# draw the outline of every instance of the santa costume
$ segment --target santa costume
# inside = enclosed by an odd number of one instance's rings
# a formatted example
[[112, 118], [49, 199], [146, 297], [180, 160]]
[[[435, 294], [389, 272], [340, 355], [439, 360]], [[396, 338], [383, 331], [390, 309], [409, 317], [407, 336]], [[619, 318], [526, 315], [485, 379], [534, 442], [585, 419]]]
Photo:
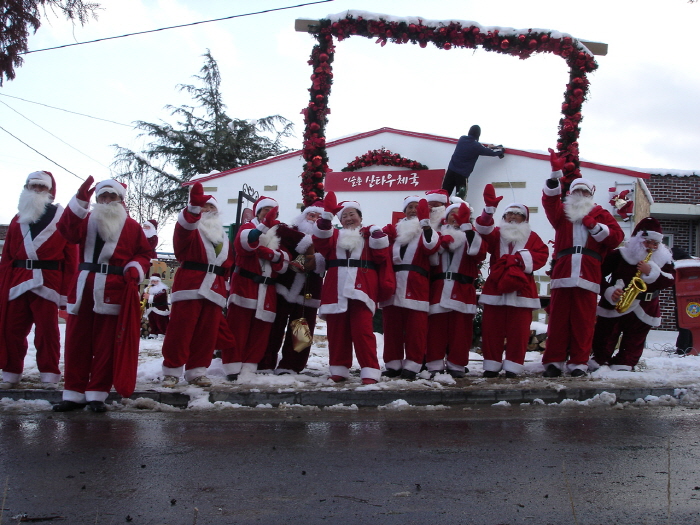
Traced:
[[[381, 291], [388, 298], [395, 289], [395, 284], [387, 235], [377, 226], [362, 227], [360, 204], [355, 201], [345, 201], [336, 205], [333, 193], [329, 191], [324, 200], [324, 212], [314, 227], [314, 243], [316, 250], [325, 258], [327, 272], [324, 282], [319, 313], [327, 322], [330, 372], [332, 381], [339, 382], [348, 379], [354, 350], [361, 368], [360, 378], [364, 384], [377, 383], [381, 375], [376, 349], [376, 341], [373, 331], [373, 317]], [[333, 213], [337, 216], [344, 228], [338, 230], [332, 226]]]
[[486, 256], [486, 245], [479, 234], [474, 231], [470, 221], [471, 211], [468, 204], [455, 197], [455, 202], [446, 208], [446, 223], [440, 227], [440, 251], [431, 256], [431, 278], [427, 353], [426, 358], [426, 366], [431, 375], [446, 372], [456, 378], [463, 378], [468, 371], [469, 355], [473, 337], [473, 320], [476, 313], [476, 295], [475, 282], [479, 275], [481, 264]]
[[224, 370], [229, 380], [235, 381], [241, 372], [255, 372], [266, 351], [270, 332], [276, 315], [277, 295], [275, 287], [277, 276], [287, 271], [290, 258], [289, 254], [281, 245], [281, 240], [278, 231], [280, 223], [277, 219], [278, 205], [277, 201], [269, 197], [262, 196], [254, 203], [253, 210], [254, 218], [239, 229], [235, 240], [236, 268], [231, 279], [231, 291], [228, 301], [227, 319], [232, 332], [241, 349], [241, 355], [235, 360], [228, 359], [225, 352], [222, 352]]
[[148, 320], [150, 334], [154, 336], [164, 336], [169, 322], [170, 308], [168, 293], [169, 289], [167, 285], [163, 283], [160, 277], [155, 275], [150, 277], [150, 286], [144, 291], [148, 295], [147, 304], [148, 308], [145, 310], [144, 315]]
[[[138, 337], [140, 330], [137, 285], [142, 281], [150, 263], [150, 247], [139, 223], [128, 217], [124, 204], [126, 189], [122, 183], [110, 179], [99, 182], [91, 189], [93, 178], [89, 177], [71, 200], [57, 225], [58, 230], [70, 243], [79, 244], [80, 263], [67, 299], [68, 315], [65, 348], [65, 375], [63, 401], [53, 407], [55, 411], [63, 411], [81, 408], [88, 404], [94, 412], [105, 412], [105, 403], [113, 383], [122, 394], [132, 392], [135, 384], [138, 349]], [[127, 376], [129, 384], [120, 389], [117, 383], [118, 378]], [[130, 318], [120, 319], [121, 308], [128, 308]], [[89, 212], [89, 201], [94, 192], [97, 201]], [[119, 366], [129, 366], [127, 371]]]
[[[671, 251], [662, 243], [663, 233], [659, 223], [655, 218], [648, 217], [641, 220], [636, 226], [631, 237], [624, 246], [619, 248], [608, 255], [603, 263], [602, 272], [604, 278], [601, 296], [597, 311], [598, 315], [593, 339], [592, 358], [589, 362], [589, 369], [595, 369], [603, 365], [609, 365], [612, 370], [621, 371], [631, 371], [638, 362], [643, 352], [646, 337], [651, 328], [661, 326], [661, 311], [659, 303], [659, 291], [674, 286], [675, 272]], [[616, 290], [624, 290], [639, 270], [639, 277], [646, 287], [645, 291], [638, 294], [627, 310], [620, 312], [615, 309], [620, 299], [612, 296]], [[645, 264], [643, 262], [649, 253], [652, 249], [651, 259]], [[619, 339], [619, 350], [614, 353]]]
[[[536, 233], [531, 231], [529, 223], [529, 207], [519, 203], [510, 204], [505, 209], [500, 226], [494, 226], [493, 214], [500, 198], [495, 198], [493, 186], [488, 184], [484, 192], [484, 199], [487, 204], [482, 215], [477, 220], [477, 229], [488, 246], [490, 256], [490, 271], [478, 302], [483, 305], [482, 330], [482, 344], [484, 377], [497, 377], [502, 369], [508, 377], [514, 377], [523, 372], [533, 310], [541, 308], [537, 287], [534, 278], [534, 272], [546, 264], [549, 252], [547, 247]], [[517, 216], [523, 217], [519, 222]]]
[[[301, 373], [306, 366], [310, 352], [311, 345], [296, 352], [293, 347], [292, 321], [302, 318], [306, 319], [312, 338], [314, 332], [325, 270], [325, 261], [321, 254], [315, 252], [312, 239], [313, 227], [317, 218], [323, 211], [323, 201], [316, 201], [292, 221], [290, 225], [280, 224], [278, 230], [282, 245], [289, 253], [291, 261], [288, 271], [278, 276], [275, 287], [277, 294], [277, 312], [269, 336], [265, 355], [258, 365], [258, 370], [274, 370], [275, 374]], [[283, 354], [278, 364], [277, 360], [280, 348]]]
[[[230, 244], [218, 214], [218, 203], [214, 197], [203, 194], [201, 183], [196, 183], [191, 187], [189, 204], [178, 216], [173, 238], [174, 251], [180, 267], [175, 274], [171, 295], [172, 304], [169, 323], [162, 349], [163, 357], [163, 386], [174, 387], [184, 371], [184, 379], [195, 386], [207, 387], [212, 384], [205, 374], [211, 364], [219, 330], [228, 330], [222, 318], [228, 292], [227, 280], [233, 261]], [[234, 344], [228, 351], [235, 353], [237, 348]], [[228, 339], [235, 341], [230, 334], [226, 334]]]
[[543, 190], [542, 203], [548, 219], [555, 230], [555, 237], [551, 278], [551, 294], [546, 348], [542, 360], [546, 377], [558, 377], [566, 368], [574, 376], [585, 375], [593, 337], [598, 293], [600, 289], [602, 261], [608, 253], [619, 245], [624, 235], [619, 225], [609, 212], [592, 202], [595, 187], [591, 181], [581, 178], [574, 179], [564, 203], [561, 199], [561, 186], [559, 181], [563, 159], [558, 158], [552, 151], [552, 173]]
[[154, 219], [149, 219], [142, 224], [143, 231], [148, 241], [149, 245], [152, 248], [151, 259], [156, 259], [157, 257], [156, 249], [159, 241], [158, 236], [158, 222]]
[[[405, 379], [414, 379], [419, 372], [425, 358], [428, 344], [428, 318], [430, 283], [429, 277], [430, 267], [430, 256], [438, 251], [439, 245], [439, 235], [430, 224], [429, 217], [430, 209], [426, 200], [418, 196], [409, 196], [403, 200], [403, 210], [408, 216], [393, 225], [388, 225], [384, 229], [389, 238], [392, 262], [396, 280], [396, 292], [387, 300], [379, 304], [383, 313], [384, 347], [383, 357], [386, 369], [383, 375], [390, 377], [396, 377], [400, 375]], [[406, 212], [411, 205], [411, 213]]]
[[58, 324], [58, 307], [65, 308], [67, 292], [77, 267], [77, 248], [68, 242], [56, 229], [64, 210], [61, 206], [53, 203], [56, 190], [56, 184], [51, 172], [38, 171], [28, 175], [21, 195], [17, 214], [11, 219], [0, 261], [0, 368], [2, 372], [2, 389], [15, 388], [21, 380], [28, 346], [27, 339], [33, 323], [35, 327], [34, 345], [36, 349], [36, 358], [42, 384], [45, 388], [55, 388], [60, 379], [59, 361], [60, 355], [60, 340]]

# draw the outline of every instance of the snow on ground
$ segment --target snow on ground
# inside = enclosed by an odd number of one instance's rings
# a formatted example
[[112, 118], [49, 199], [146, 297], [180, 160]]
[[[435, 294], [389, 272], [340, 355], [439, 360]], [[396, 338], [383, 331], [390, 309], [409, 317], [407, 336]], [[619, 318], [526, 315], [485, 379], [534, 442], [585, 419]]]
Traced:
[[[227, 381], [219, 359], [214, 359], [208, 373], [213, 383], [212, 390], [240, 392], [291, 392], [315, 390], [336, 391], [350, 390], [365, 391], [413, 391], [457, 388], [474, 389], [492, 389], [545, 388], [561, 390], [574, 386], [570, 377], [554, 380], [542, 378], [541, 354], [537, 352], [526, 353], [525, 372], [519, 379], [482, 379], [482, 356], [471, 351], [468, 379], [457, 381], [447, 374], [439, 374], [432, 379], [425, 372], [415, 381], [383, 378], [377, 385], [362, 385], [359, 376], [359, 365], [355, 359], [349, 381], [335, 385], [328, 377], [328, 351], [325, 339], [325, 323], [319, 320], [308, 364], [303, 374], [277, 375], [265, 373], [242, 373], [235, 385]], [[700, 356], [680, 356], [674, 353], [677, 332], [651, 331], [643, 356], [634, 372], [615, 372], [604, 366], [576, 383], [577, 387], [598, 388], [630, 388], [675, 387], [675, 396], [650, 397], [636, 401], [637, 406], [646, 405], [651, 406], [700, 405]], [[252, 409], [241, 405], [218, 401], [213, 403], [209, 401], [208, 391], [187, 385], [183, 379], [175, 389], [166, 389], [160, 386], [162, 358], [162, 341], [149, 339], [140, 341], [140, 352], [136, 391], [178, 392], [190, 396], [188, 409], [196, 410]], [[21, 388], [39, 388], [39, 373], [36, 365], [32, 331], [29, 337], [29, 346]], [[30, 412], [47, 410], [50, 406], [47, 401], [16, 401], [0, 398], [0, 411]], [[165, 411], [180, 410], [145, 398], [125, 400], [119, 409]], [[615, 395], [606, 392], [587, 401], [566, 400], [558, 406], [628, 406], [616, 402]], [[441, 406], [415, 407], [400, 399], [388, 405], [380, 406], [379, 410], [403, 410], [409, 408], [425, 410], [438, 410], [446, 408]], [[277, 410], [311, 410], [319, 408], [282, 404]], [[355, 405], [337, 405], [323, 409], [333, 411], [358, 410]], [[380, 365], [383, 346], [383, 335], [376, 334]], [[546, 325], [534, 322], [532, 328], [539, 333], [546, 331]], [[273, 409], [272, 405], [258, 405], [255, 410]], [[66, 326], [62, 324], [60, 328], [63, 343]], [[501, 402], [495, 406], [509, 407], [511, 403]], [[535, 400], [531, 405], [546, 404], [540, 400]]]

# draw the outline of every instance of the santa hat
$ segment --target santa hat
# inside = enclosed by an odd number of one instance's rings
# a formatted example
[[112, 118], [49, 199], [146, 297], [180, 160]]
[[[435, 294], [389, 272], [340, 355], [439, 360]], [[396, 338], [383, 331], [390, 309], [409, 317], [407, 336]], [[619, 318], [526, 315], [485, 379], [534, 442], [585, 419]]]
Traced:
[[418, 203], [421, 199], [421, 197], [416, 195], [412, 195], [407, 197], [403, 200], [403, 206], [402, 210], [405, 211], [408, 205], [412, 203]]
[[149, 222], [156, 231], [158, 228], [158, 224], [157, 220], [153, 219], [148, 219], [148, 220], [143, 223], [145, 224]]
[[583, 189], [588, 190], [591, 194], [595, 194], [595, 186], [592, 181], [584, 178], [576, 178], [571, 184], [569, 188], [569, 193], [573, 193], [577, 189]]
[[160, 277], [156, 275], [152, 275], [150, 278], [150, 281], [157, 281], [159, 283], [161, 282], [161, 278]]
[[256, 218], [261, 209], [265, 207], [275, 207], [279, 205], [275, 199], [264, 196], [260, 196], [254, 204], [253, 209], [253, 213]]
[[639, 222], [635, 227], [633, 233], [633, 237], [640, 237], [644, 240], [654, 240], [661, 243], [663, 238], [662, 228], [657, 219], [650, 217], [646, 217]]
[[440, 189], [438, 190], [428, 190], [425, 192], [426, 196], [426, 200], [429, 202], [440, 202], [447, 205], [449, 194], [444, 190]]
[[310, 205], [306, 207], [302, 210], [302, 215], [305, 217], [306, 214], [310, 212], [319, 213], [319, 214], [325, 212], [324, 204], [323, 200], [319, 199]]
[[55, 198], [56, 188], [55, 181], [52, 174], [47, 171], [37, 171], [30, 173], [27, 177], [26, 184], [29, 185], [31, 184], [44, 186], [48, 188], [50, 194]]
[[503, 215], [505, 216], [506, 213], [516, 213], [524, 216], [526, 221], [529, 222], [529, 208], [523, 204], [515, 203], [510, 203], [506, 208]]
[[113, 179], [107, 179], [97, 183], [95, 189], [95, 198], [102, 194], [109, 192], [117, 194], [121, 199], [123, 201], [126, 195], [126, 184], [120, 182]]
[[342, 207], [339, 211], [338, 211], [336, 215], [339, 221], [342, 215], [342, 214], [345, 210], [349, 208], [353, 208], [357, 210], [361, 213], [361, 208], [360, 204], [356, 201], [343, 201], [338, 204]]
[[452, 204], [446, 208], [445, 213], [445, 218], [447, 218], [452, 211], [459, 209], [462, 203], [465, 203], [470, 210], [470, 211], [473, 216], [474, 210], [468, 203], [460, 198], [455, 196], [450, 198]]

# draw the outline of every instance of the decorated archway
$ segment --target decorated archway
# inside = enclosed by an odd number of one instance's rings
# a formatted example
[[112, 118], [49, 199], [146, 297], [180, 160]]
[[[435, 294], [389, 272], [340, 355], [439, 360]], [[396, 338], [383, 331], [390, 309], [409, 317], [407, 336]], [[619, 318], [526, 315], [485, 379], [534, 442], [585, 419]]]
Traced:
[[582, 118], [581, 107], [587, 96], [589, 85], [587, 74], [595, 70], [598, 66], [590, 50], [574, 37], [550, 30], [518, 30], [511, 28], [485, 28], [476, 23], [452, 21], [427, 24], [421, 19], [389, 17], [385, 15], [369, 15], [363, 12], [349, 11], [331, 19], [321, 19], [312, 31], [318, 42], [313, 48], [309, 62], [313, 69], [309, 103], [303, 110], [305, 128], [302, 154], [305, 162], [301, 182], [303, 202], [305, 206], [324, 196], [324, 177], [329, 170], [325, 142], [325, 129], [330, 111], [328, 103], [333, 79], [332, 64], [335, 52], [334, 38], [340, 41], [355, 35], [374, 39], [383, 46], [388, 42], [399, 44], [413, 43], [425, 48], [430, 43], [443, 50], [458, 48], [479, 48], [525, 59], [537, 53], [551, 53], [563, 58], [570, 69], [562, 106], [562, 116], [559, 121], [557, 148], [559, 155], [566, 159], [563, 183], [568, 184], [574, 179], [580, 177], [578, 140]]

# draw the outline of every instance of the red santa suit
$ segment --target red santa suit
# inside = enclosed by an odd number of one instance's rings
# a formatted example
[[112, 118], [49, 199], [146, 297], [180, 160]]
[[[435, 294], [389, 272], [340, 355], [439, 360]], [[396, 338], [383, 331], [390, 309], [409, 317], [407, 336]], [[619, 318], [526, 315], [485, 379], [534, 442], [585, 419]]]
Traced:
[[[607, 253], [619, 245], [624, 235], [617, 222], [608, 211], [596, 205], [589, 213], [596, 224], [590, 230], [584, 226], [581, 218], [573, 222], [568, 218], [561, 197], [561, 188], [558, 179], [551, 178], [543, 190], [542, 203], [550, 223], [556, 231], [553, 255], [554, 261], [551, 277], [551, 295], [546, 349], [541, 360], [546, 369], [550, 363], [562, 372], [566, 364], [570, 371], [579, 370], [586, 372], [594, 329], [597, 298], [600, 288], [602, 262]], [[596, 188], [589, 180], [579, 178], [574, 180], [569, 188], [571, 194], [580, 186], [593, 194]]]
[[[499, 373], [501, 369], [516, 375], [522, 373], [530, 330], [532, 310], [541, 308], [538, 292], [533, 273], [545, 265], [549, 254], [548, 249], [539, 236], [529, 228], [529, 210], [525, 205], [513, 203], [507, 206], [505, 213], [517, 213], [525, 217], [525, 222], [511, 225], [504, 222], [500, 227], [495, 227], [491, 214], [485, 214], [478, 218], [476, 228], [486, 242], [490, 255], [490, 273], [486, 280], [479, 301], [483, 305], [482, 334], [483, 368], [485, 372]], [[502, 358], [505, 341], [505, 360]], [[496, 270], [501, 265], [501, 271]]]
[[[602, 365], [609, 365], [612, 370], [631, 371], [638, 362], [643, 352], [646, 337], [651, 328], [661, 326], [661, 311], [659, 301], [659, 291], [674, 286], [675, 272], [671, 251], [663, 244], [659, 244], [648, 263], [651, 269], [648, 275], [643, 273], [639, 276], [646, 285], [646, 291], [639, 294], [625, 312], [619, 312], [614, 308], [618, 301], [613, 301], [612, 294], [616, 289], [623, 290], [637, 273], [637, 264], [644, 260], [648, 253], [643, 244], [644, 240], [650, 239], [661, 243], [663, 237], [660, 225], [656, 219], [646, 217], [636, 225], [632, 238], [624, 246], [607, 255], [602, 267], [603, 281], [600, 300], [597, 311], [598, 315], [593, 339], [592, 358], [589, 362], [589, 369], [596, 369]], [[619, 351], [613, 356], [619, 339]]]
[[151, 255], [151, 259], [156, 259], [157, 257], [156, 249], [159, 241], [157, 231], [158, 226], [158, 222], [154, 219], [149, 219], [143, 223], [144, 232], [148, 241], [149, 245], [152, 249]]
[[[339, 230], [332, 227], [329, 219], [319, 219], [314, 230], [314, 244], [316, 249], [326, 260], [327, 273], [324, 282], [319, 313], [327, 322], [330, 372], [332, 377], [340, 379], [348, 378], [352, 360], [353, 345], [361, 368], [361, 379], [376, 382], [381, 376], [376, 350], [376, 341], [373, 331], [373, 318], [380, 293], [380, 286], [390, 288], [394, 285], [389, 248], [389, 238], [376, 226]], [[347, 207], [360, 210], [359, 203], [352, 201], [340, 203], [344, 208], [336, 214], [339, 218]], [[380, 273], [384, 281], [380, 284]]]
[[[275, 319], [277, 299], [275, 286], [277, 275], [287, 271], [290, 256], [280, 245], [280, 238], [277, 234], [278, 225], [269, 227], [258, 219], [257, 215], [253, 220], [241, 226], [235, 240], [236, 268], [231, 279], [231, 291], [228, 301], [227, 319], [232, 332], [241, 349], [240, 359], [230, 362], [222, 352], [224, 372], [228, 375], [236, 375], [243, 371], [256, 372], [258, 363], [264, 358], [272, 325]], [[276, 200], [266, 197], [260, 197], [256, 202], [253, 209], [254, 214], [259, 213], [263, 207], [277, 207]]]
[[157, 284], [150, 285], [146, 292], [148, 295], [148, 307], [144, 314], [149, 322], [149, 330], [151, 335], [165, 335], [169, 321], [170, 307], [168, 293], [168, 287], [158, 278]]
[[[322, 204], [316, 203], [304, 209], [302, 214], [294, 221], [292, 226], [280, 225], [278, 231], [280, 233], [282, 245], [290, 255], [290, 259], [294, 260], [301, 255], [304, 260], [304, 269], [295, 269], [291, 264], [287, 271], [277, 277], [275, 288], [277, 293], [277, 312], [269, 336], [268, 343], [265, 355], [258, 365], [258, 370], [267, 370], [274, 369], [276, 374], [291, 373], [301, 373], [307, 364], [311, 346], [297, 352], [293, 348], [293, 342], [291, 321], [301, 318], [306, 318], [312, 337], [313, 337], [325, 270], [325, 260], [321, 254], [314, 253], [311, 232], [314, 224], [305, 219], [309, 212], [320, 214], [323, 210]], [[277, 363], [280, 347], [282, 351], [281, 360]], [[308, 230], [309, 233], [303, 233], [301, 229]], [[303, 255], [308, 253], [308, 258]]]
[[476, 313], [476, 290], [474, 284], [479, 275], [480, 265], [486, 257], [486, 245], [479, 234], [474, 231], [469, 221], [459, 226], [443, 225], [440, 230], [442, 240], [439, 252], [431, 256], [432, 269], [431, 278], [428, 337], [429, 344], [426, 356], [426, 365], [429, 372], [438, 373], [445, 371], [457, 377], [462, 377], [466, 374], [473, 335], [473, 320]]
[[[192, 381], [205, 375], [211, 364], [219, 330], [227, 330], [226, 324], [221, 322], [228, 292], [227, 280], [233, 261], [229, 240], [218, 223], [214, 222], [211, 233], [207, 228], [208, 221], [202, 221], [201, 206], [189, 205], [179, 213], [175, 228], [173, 242], [175, 255], [181, 266], [175, 274], [171, 294], [171, 309], [168, 327], [162, 349], [163, 357], [163, 375], [179, 378], [184, 370], [185, 380]], [[209, 195], [207, 203], [217, 205], [216, 200]], [[233, 346], [227, 350], [235, 353], [237, 347]], [[230, 334], [226, 334], [228, 339], [233, 339]]]
[[[387, 371], [395, 371], [406, 370], [413, 373], [409, 377], [419, 373], [427, 351], [428, 341], [428, 320], [430, 283], [429, 276], [431, 255], [437, 252], [440, 245], [438, 233], [432, 227], [427, 231], [422, 229], [423, 223], [418, 218], [403, 219], [396, 224], [387, 226], [384, 230], [388, 235], [396, 281], [396, 292], [387, 300], [379, 304], [383, 311], [384, 345], [383, 357]], [[418, 202], [419, 198], [413, 196], [404, 200], [404, 211], [410, 202]], [[429, 221], [425, 218], [425, 223], [429, 226]]]
[[31, 193], [27, 196], [47, 201], [43, 213], [34, 220], [16, 215], [10, 222], [0, 262], [0, 367], [3, 371], [3, 381], [13, 386], [20, 382], [28, 346], [27, 338], [33, 323], [35, 327], [34, 345], [41, 382], [53, 389], [60, 379], [59, 361], [60, 357], [60, 338], [58, 326], [58, 306], [65, 307], [67, 292], [77, 268], [77, 247], [67, 242], [57, 230], [56, 226], [63, 213], [63, 207], [51, 204], [56, 188], [53, 176], [48, 172], [41, 171], [30, 174], [27, 179], [27, 185], [37, 183], [49, 189], [42, 197], [36, 196], [30, 188], [23, 191]]
[[[88, 211], [88, 202], [77, 197], [72, 198], [57, 225], [59, 231], [70, 243], [79, 244], [80, 264], [67, 300], [68, 314], [65, 348], [65, 375], [63, 400], [84, 404], [92, 401], [105, 402], [113, 383], [113, 364], [118, 325], [117, 321], [126, 288], [125, 274], [133, 267], [142, 280], [150, 264], [150, 247], [139, 223], [124, 214], [116, 223], [113, 236], [105, 240], [100, 237], [97, 215]], [[96, 184], [96, 194], [106, 187], [113, 188], [123, 200], [126, 188], [118, 182], [111, 179]], [[137, 318], [132, 327], [139, 331], [139, 324]]]

